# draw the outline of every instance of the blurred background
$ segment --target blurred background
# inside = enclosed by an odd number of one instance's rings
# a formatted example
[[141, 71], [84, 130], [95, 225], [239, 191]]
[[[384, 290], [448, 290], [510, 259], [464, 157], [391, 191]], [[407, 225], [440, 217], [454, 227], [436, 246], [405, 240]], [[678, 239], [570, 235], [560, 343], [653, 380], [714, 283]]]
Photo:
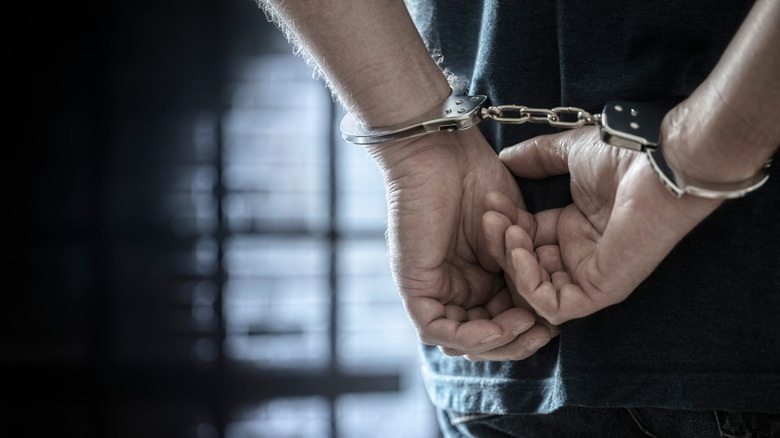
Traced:
[[390, 276], [384, 243], [385, 209], [381, 175], [362, 149], [342, 142], [336, 127], [342, 111], [252, 0], [32, 2], [6, 6], [7, 102], [6, 171], [9, 269], [4, 295], [2, 362], [3, 390], [12, 436], [272, 438], [436, 438], [438, 433], [420, 377], [416, 338], [404, 314]]

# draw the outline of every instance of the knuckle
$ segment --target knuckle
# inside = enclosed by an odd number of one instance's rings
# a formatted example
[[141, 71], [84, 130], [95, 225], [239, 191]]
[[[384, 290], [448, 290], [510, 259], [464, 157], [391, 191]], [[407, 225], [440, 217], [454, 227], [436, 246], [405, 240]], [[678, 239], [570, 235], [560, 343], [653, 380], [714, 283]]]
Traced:
[[523, 350], [525, 351], [515, 353], [511, 358], [510, 360], [518, 361], [527, 359], [535, 353], [535, 351]]
[[464, 355], [464, 353], [460, 351], [451, 348], [441, 347], [440, 346], [440, 351], [447, 356], [453, 357], [462, 356]]
[[428, 333], [420, 331], [419, 333], [418, 331], [418, 338], [420, 342], [426, 345], [435, 345], [437, 344], [433, 338]]
[[553, 325], [557, 326], [571, 319], [566, 316], [559, 313], [551, 313], [549, 314], [540, 314], [541, 316]]

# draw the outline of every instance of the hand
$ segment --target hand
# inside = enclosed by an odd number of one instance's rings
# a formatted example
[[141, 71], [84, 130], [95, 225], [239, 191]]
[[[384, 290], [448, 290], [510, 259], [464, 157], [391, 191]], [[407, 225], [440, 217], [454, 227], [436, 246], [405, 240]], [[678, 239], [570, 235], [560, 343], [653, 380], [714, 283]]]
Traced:
[[623, 300], [645, 279], [684, 236], [719, 205], [719, 201], [686, 196], [680, 199], [669, 194], [653, 173], [643, 154], [610, 146], [600, 141], [597, 128], [583, 128], [559, 134], [538, 137], [503, 150], [499, 157], [516, 176], [536, 179], [570, 172], [573, 203], [565, 208], [545, 211], [535, 214], [536, 230], [513, 225], [511, 220], [498, 213], [488, 213], [486, 222], [489, 251], [503, 268], [519, 294], [541, 316], [555, 324], [585, 316]]
[[[464, 131], [426, 135], [412, 141], [370, 147], [369, 151], [383, 170], [387, 191], [388, 215], [388, 241], [393, 274], [406, 309], [421, 341], [438, 347], [447, 355], [463, 355], [472, 360], [517, 360], [526, 358], [551, 339], [550, 329], [536, 318], [532, 311], [515, 305], [499, 266], [490, 255], [485, 245], [483, 215], [488, 210], [497, 210], [524, 229], [532, 229], [533, 219], [526, 211], [516, 182], [476, 128]], [[486, 196], [489, 191], [500, 195]]]

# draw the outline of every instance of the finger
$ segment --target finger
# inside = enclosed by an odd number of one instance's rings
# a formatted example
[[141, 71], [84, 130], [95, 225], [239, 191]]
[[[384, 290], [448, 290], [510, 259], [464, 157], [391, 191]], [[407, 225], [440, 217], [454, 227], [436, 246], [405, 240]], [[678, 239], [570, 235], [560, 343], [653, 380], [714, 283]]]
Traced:
[[468, 321], [483, 319], [490, 320], [491, 316], [487, 309], [483, 307], [478, 307], [467, 310], [465, 313]]
[[[625, 271], [635, 267], [631, 258], [633, 254], [621, 254], [617, 248], [609, 256], [609, 261], [599, 267], [599, 262], [601, 254], [611, 248], [602, 240], [596, 250], [594, 256], [583, 263], [574, 274], [578, 280], [575, 285], [571, 276], [568, 272], [557, 272], [553, 275], [552, 282], [558, 294], [545, 297], [529, 298], [529, 302], [539, 313], [555, 324], [560, 324], [568, 320], [583, 317], [609, 306], [619, 303], [629, 296], [640, 280], [644, 278], [651, 272], [653, 268], [637, 269], [632, 274], [640, 273], [635, 278], [622, 272], [621, 268]], [[615, 268], [605, 271], [604, 266], [610, 266], [609, 263], [614, 263]], [[610, 271], [613, 275], [604, 275]], [[638, 245], [627, 245], [634, 248]]]
[[505, 256], [504, 234], [506, 229], [511, 225], [518, 225], [530, 235], [532, 240], [536, 234], [536, 222], [532, 214], [524, 210], [522, 206], [517, 206], [503, 193], [493, 191], [486, 194], [486, 205], [488, 209], [482, 217], [482, 232], [478, 236], [476, 252], [480, 265], [490, 272], [499, 273], [503, 268], [503, 260]]
[[551, 274], [551, 282], [553, 286], [556, 290], [561, 290], [564, 286], [564, 285], [572, 283], [571, 277], [569, 273], [564, 271], [558, 271]]
[[527, 211], [522, 210], [518, 210], [517, 215], [517, 220], [513, 223], [520, 227], [528, 233], [532, 240], [535, 239], [537, 232], [537, 224], [534, 215]]
[[442, 318], [429, 323], [422, 329], [418, 331], [418, 336], [424, 344], [446, 347], [466, 352], [480, 351], [486, 347], [479, 348], [482, 343], [493, 345], [504, 335], [504, 330], [499, 326], [490, 320], [480, 319], [464, 322]]
[[533, 240], [533, 246], [538, 247], [544, 245], [558, 245], [558, 222], [563, 211], [562, 207], [539, 212], [534, 215], [536, 226], [536, 233]]
[[559, 324], [548, 317], [557, 313], [557, 291], [550, 281], [550, 277], [542, 275], [545, 271], [539, 264], [535, 255], [526, 249], [516, 248], [509, 252], [508, 268], [505, 272], [510, 278], [517, 292], [538, 314], [554, 324]]
[[545, 345], [553, 338], [548, 328], [540, 324], [535, 324], [531, 329], [517, 337], [511, 342], [500, 347], [480, 353], [466, 355], [465, 357], [469, 360], [475, 361], [492, 360], [496, 361], [501, 360], [522, 360], [528, 358]]
[[461, 306], [455, 305], [444, 305], [445, 314], [445, 318], [449, 320], [458, 321], [460, 322], [469, 320], [467, 313]]
[[513, 250], [517, 249], [521, 249], [533, 255], [535, 261], [528, 260], [528, 267], [532, 270], [534, 265], [537, 267], [538, 275], [522, 274], [522, 278], [518, 276], [518, 272], [512, 269], [513, 263], [511, 260], [504, 261], [505, 271], [511, 279], [508, 283], [515, 294], [520, 282], [530, 282], [534, 283], [549, 281], [549, 276], [546, 271], [538, 262], [538, 257], [533, 248], [533, 244], [530, 237], [521, 227], [515, 226], [508, 228], [505, 237], [505, 245], [507, 249], [505, 257], [509, 259]]
[[[508, 287], [497, 293], [483, 306], [489, 313], [491, 318], [495, 317], [507, 310], [515, 306], [510, 290], [509, 291]], [[531, 306], [521, 306], [522, 308], [530, 310]]]
[[[546, 270], [539, 263], [537, 254], [533, 250], [533, 246], [528, 235], [519, 227], [513, 226], [507, 229], [505, 240], [507, 249], [505, 265], [505, 277], [508, 277], [507, 283], [511, 285], [511, 290], [522, 297], [543, 285], [549, 283], [550, 277]], [[528, 304], [533, 308], [532, 304]]]
[[[534, 287], [541, 281], [541, 275], [537, 258], [533, 250], [533, 244], [527, 233], [521, 228], [517, 226], [510, 226], [505, 233], [506, 259], [505, 264], [505, 272], [511, 277], [513, 285], [518, 288], [525, 284], [525, 288]], [[521, 260], [514, 260], [518, 258]]]
[[560, 248], [558, 245], [544, 245], [538, 247], [535, 249], [539, 263], [547, 272], [552, 273], [566, 270], [565, 269], [562, 259]]
[[533, 251], [533, 243], [529, 234], [521, 227], [516, 225], [512, 225], [507, 227], [504, 238], [506, 250], [509, 251], [519, 248], [530, 252]]
[[486, 206], [487, 210], [491, 210], [499, 213], [507, 217], [511, 223], [516, 223], [518, 208], [523, 206], [516, 206], [508, 196], [500, 192], [495, 191], [491, 191], [486, 194]]
[[[512, 304], [516, 307], [527, 309], [531, 311], [535, 312], [528, 302], [518, 293], [515, 291], [510, 291], [510, 297]], [[537, 314], [536, 323], [541, 324], [547, 327], [553, 337], [557, 336], [561, 333], [559, 327], [551, 323], [542, 317]], [[547, 275], [543, 282], [550, 281], [549, 275]], [[507, 285], [507, 286], [511, 286], [511, 280]]]
[[559, 327], [559, 326], [553, 324], [548, 321], [544, 318], [539, 315], [537, 315], [537, 323], [541, 324], [548, 328], [551, 334], [551, 337], [554, 338], [559, 335], [560, 335], [561, 331]]
[[499, 156], [510, 171], [517, 176], [534, 179], [539, 179], [569, 173], [568, 157], [573, 138], [578, 138], [586, 129], [582, 129], [575, 133], [571, 132], [540, 136], [534, 138], [502, 150]]
[[[545, 278], [542, 272], [544, 271], [539, 264], [534, 253], [522, 248], [515, 248], [509, 252], [506, 274], [509, 276], [514, 287], [518, 294], [525, 298], [529, 294], [549, 282], [549, 278]], [[537, 307], [529, 300], [526, 301], [534, 308]]]
[[558, 291], [564, 285], [572, 282], [571, 276], [565, 269], [559, 245], [545, 245], [535, 249], [537, 258], [541, 267], [543, 268], [545, 272], [549, 273], [549, 277], [544, 281], [551, 281], [554, 288]]
[[420, 341], [429, 345], [439, 345], [461, 349], [468, 349], [478, 345], [483, 342], [490, 342], [500, 337], [504, 332], [503, 328], [487, 319], [468, 321], [466, 311], [458, 306], [454, 305], [444, 305], [434, 298], [424, 297], [407, 297], [404, 303], [410, 318], [416, 329]]
[[559, 291], [557, 299], [550, 301], [557, 301], [557, 303], [550, 306], [550, 309], [557, 308], [556, 312], [549, 315], [548, 320], [556, 324], [560, 324], [568, 320], [579, 318], [589, 315], [613, 303], [607, 303], [595, 300], [578, 285], [570, 283], [562, 286]]
[[[491, 319], [487, 319], [491, 314], [486, 310], [456, 310], [454, 305], [444, 306], [432, 299], [426, 298], [411, 299], [409, 304], [417, 310], [410, 314], [417, 328], [419, 340], [425, 344], [441, 346], [454, 354], [462, 355], [481, 352], [498, 347], [512, 341], [516, 335], [525, 331], [532, 326], [535, 320], [535, 313], [526, 309], [511, 307]], [[439, 317], [423, 324], [418, 323], [420, 316], [419, 308], [439, 308]], [[466, 320], [460, 319], [464, 316], [477, 318], [472, 320]], [[450, 319], [446, 315], [451, 315], [454, 319]]]
[[482, 220], [483, 236], [478, 247], [478, 257], [482, 266], [487, 270], [496, 273], [505, 268], [504, 267], [506, 249], [504, 236], [507, 228], [512, 225], [509, 218], [499, 212], [493, 211], [487, 211], [483, 216]]
[[444, 353], [451, 356], [458, 356], [470, 354], [480, 354], [503, 346], [514, 341], [519, 335], [524, 334], [536, 324], [536, 316], [533, 312], [526, 309], [512, 307], [508, 309], [495, 317], [490, 321], [503, 328], [503, 334], [488, 341], [467, 348], [463, 348], [448, 346], [441, 346], [440, 350]]
[[554, 273], [550, 282], [544, 282], [534, 289], [517, 289], [521, 295], [538, 314], [542, 318], [546, 319], [551, 324], [557, 326], [569, 320], [583, 317], [589, 315], [606, 306], [602, 301], [595, 300], [578, 285], [571, 282], [571, 277]]
[[521, 226], [530, 232], [533, 225], [533, 217], [526, 209], [524, 202], [520, 198], [519, 202], [513, 201], [504, 193], [496, 191], [491, 191], [486, 194], [486, 206], [487, 210], [492, 210], [500, 213], [508, 217], [512, 223]]

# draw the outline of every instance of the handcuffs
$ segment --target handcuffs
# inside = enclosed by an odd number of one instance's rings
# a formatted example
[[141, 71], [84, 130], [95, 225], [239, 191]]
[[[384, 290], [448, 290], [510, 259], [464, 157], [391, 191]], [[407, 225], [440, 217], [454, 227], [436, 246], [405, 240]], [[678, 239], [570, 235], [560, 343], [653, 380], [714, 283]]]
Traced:
[[[438, 105], [415, 119], [395, 125], [377, 128], [364, 126], [349, 113], [343, 118], [340, 126], [343, 138], [349, 142], [360, 145], [376, 145], [443, 131], [466, 130], [488, 118], [500, 123], [518, 124], [525, 123], [545, 123], [555, 127], [574, 128], [586, 125], [599, 125], [602, 140], [610, 145], [645, 153], [655, 173], [668, 191], [678, 198], [687, 193], [699, 197], [718, 199], [742, 197], [764, 185], [769, 177], [770, 160], [755, 174], [746, 180], [728, 183], [716, 183], [697, 180], [670, 166], [664, 155], [661, 139], [661, 124], [666, 113], [673, 106], [668, 102], [636, 102], [614, 101], [608, 102], [600, 115], [593, 115], [579, 108], [561, 107], [550, 109], [539, 109], [513, 105], [487, 106], [487, 96], [454, 92]], [[573, 116], [577, 119], [572, 121], [563, 120]], [[515, 112], [519, 117], [506, 116]]]

